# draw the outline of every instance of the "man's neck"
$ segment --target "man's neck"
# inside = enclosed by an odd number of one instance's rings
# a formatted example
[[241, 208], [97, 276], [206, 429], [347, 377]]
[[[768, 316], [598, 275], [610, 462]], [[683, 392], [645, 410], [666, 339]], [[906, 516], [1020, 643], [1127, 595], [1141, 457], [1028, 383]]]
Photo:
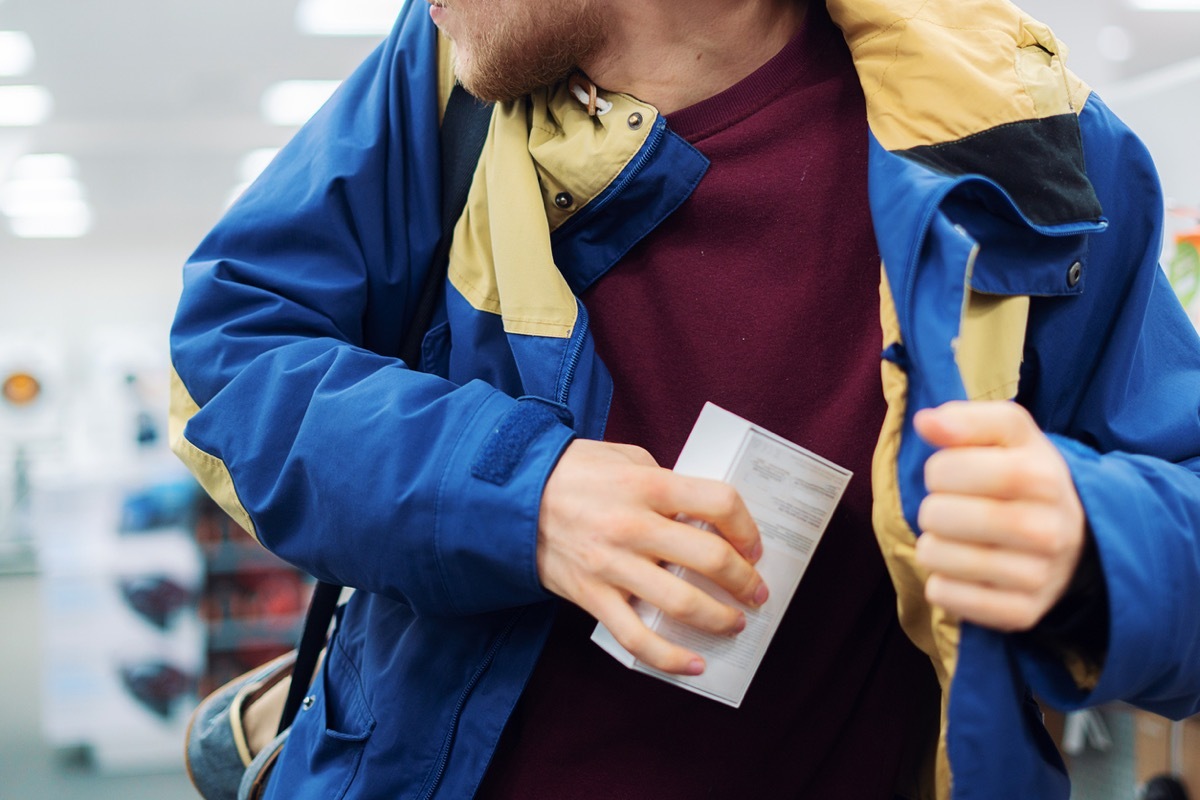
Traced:
[[607, 0], [609, 6], [605, 46], [582, 67], [594, 82], [607, 90], [628, 93], [668, 114], [708, 98], [737, 83], [776, 55], [798, 31], [809, 3], [805, 0]]

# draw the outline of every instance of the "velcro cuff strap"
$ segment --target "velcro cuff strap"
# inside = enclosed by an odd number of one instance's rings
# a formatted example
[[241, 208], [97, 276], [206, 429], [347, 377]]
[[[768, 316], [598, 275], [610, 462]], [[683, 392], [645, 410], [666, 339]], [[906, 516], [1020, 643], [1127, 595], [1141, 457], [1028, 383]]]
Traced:
[[528, 448], [538, 437], [557, 424], [573, 426], [573, 415], [565, 406], [540, 398], [530, 396], [519, 398], [517, 403], [500, 421], [484, 441], [471, 470], [474, 477], [502, 486], [510, 480]]

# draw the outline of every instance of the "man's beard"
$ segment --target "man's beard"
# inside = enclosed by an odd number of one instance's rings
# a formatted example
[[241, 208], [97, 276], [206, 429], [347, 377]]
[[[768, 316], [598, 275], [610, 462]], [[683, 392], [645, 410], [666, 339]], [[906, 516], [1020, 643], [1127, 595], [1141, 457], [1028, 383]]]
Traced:
[[456, 57], [455, 71], [462, 85], [472, 94], [485, 101], [508, 102], [563, 79], [600, 49], [604, 39], [603, 17], [597, 3], [581, 0], [556, 0], [552, 2], [503, 4], [514, 9], [500, 12], [495, 24], [481, 31], [466, 44], [467, 58]]

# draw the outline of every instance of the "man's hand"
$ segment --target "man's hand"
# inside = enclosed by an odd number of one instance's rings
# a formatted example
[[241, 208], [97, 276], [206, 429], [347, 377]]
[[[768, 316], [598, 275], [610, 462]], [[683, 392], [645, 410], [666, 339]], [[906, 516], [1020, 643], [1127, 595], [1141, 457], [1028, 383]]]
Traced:
[[954, 402], [916, 413], [914, 423], [917, 433], [939, 450], [926, 461], [925, 482], [929, 493], [919, 509], [918, 523], [922, 533], [916, 545], [916, 561], [931, 573], [926, 586], [926, 599], [962, 619], [1006, 632], [1032, 629], [1063, 596], [1079, 562], [1085, 541], [1085, 515], [1066, 463], [1025, 409], [1013, 402]]
[[[696, 675], [705, 668], [699, 655], [669, 642], [645, 627], [629, 602], [630, 596], [639, 597], [672, 617], [709, 633], [734, 634], [745, 628], [746, 620], [742, 611], [722, 603], [662, 568], [664, 562], [680, 565], [708, 577], [744, 604], [758, 608], [767, 598], [767, 588], [752, 565], [763, 553], [757, 528], [738, 493], [725, 483], [679, 475], [659, 467], [649, 453], [638, 447], [580, 439], [569, 444], [549, 478], [541, 500], [536, 563], [542, 583], [550, 591], [573, 602], [604, 623], [621, 645], [647, 664], [667, 672]], [[719, 536], [674, 519], [680, 514], [712, 524]]]

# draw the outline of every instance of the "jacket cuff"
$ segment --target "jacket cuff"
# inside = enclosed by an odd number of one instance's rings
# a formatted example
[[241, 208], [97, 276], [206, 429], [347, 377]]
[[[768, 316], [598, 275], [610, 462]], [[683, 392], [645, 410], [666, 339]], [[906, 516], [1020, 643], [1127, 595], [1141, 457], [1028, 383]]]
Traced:
[[1109, 621], [1108, 592], [1094, 537], [1089, 526], [1085, 528], [1084, 548], [1074, 574], [1063, 596], [1033, 629], [1019, 636], [1023, 643], [1057, 655], [1071, 674], [1080, 689], [1090, 690], [1095, 687], [1108, 651]]
[[543, 487], [561, 455], [575, 435], [571, 427], [571, 414], [564, 406], [531, 396], [515, 400], [498, 392], [480, 408], [474, 420], [465, 427], [441, 480], [436, 501], [435, 557], [450, 609], [460, 615], [488, 612], [550, 599], [538, 578], [536, 556], [538, 520]]
[[1131, 545], [1136, 531], [1146, 517], [1135, 490], [1136, 482], [1123, 465], [1074, 440], [1056, 435], [1049, 435], [1068, 465], [1087, 519], [1086, 550], [1066, 596], [1034, 631], [1019, 639], [1018, 654], [1033, 689], [1058, 708], [1069, 709], [1119, 698], [1122, 686], [1140, 682], [1139, 673], [1149, 667], [1135, 654], [1155, 652], [1154, 627], [1136, 619], [1137, 611], [1116, 600], [1130, 591], [1155, 591], [1144, 584], [1154, 570], [1148, 571]]

